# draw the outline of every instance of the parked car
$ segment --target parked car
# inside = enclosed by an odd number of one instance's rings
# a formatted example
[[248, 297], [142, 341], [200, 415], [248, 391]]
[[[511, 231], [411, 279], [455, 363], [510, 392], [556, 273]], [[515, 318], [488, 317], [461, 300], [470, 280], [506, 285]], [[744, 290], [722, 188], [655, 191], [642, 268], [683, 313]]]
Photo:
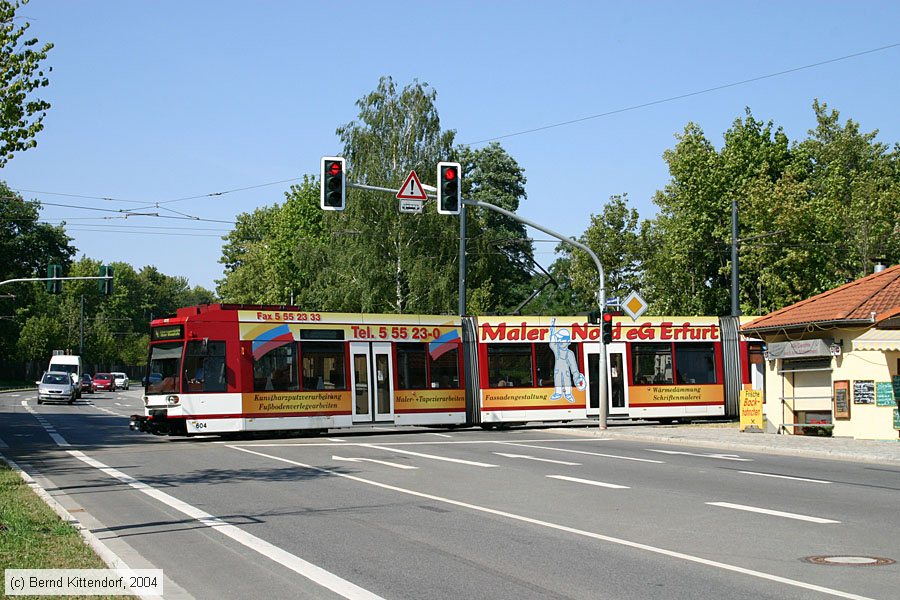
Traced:
[[116, 390], [116, 384], [113, 376], [109, 373], [96, 373], [93, 378], [93, 390], [95, 393], [102, 390], [111, 392]]
[[110, 374], [113, 376], [117, 388], [127, 390], [129, 389], [130, 382], [127, 374], [120, 372], [114, 372]]
[[90, 374], [84, 373], [81, 380], [80, 387], [82, 393], [92, 393], [93, 389], [93, 382], [92, 378]]
[[40, 381], [36, 382], [38, 386], [38, 404], [42, 404], [45, 402], [66, 402], [70, 404], [74, 403], [76, 396], [76, 390], [70, 375], [68, 372], [45, 372]]

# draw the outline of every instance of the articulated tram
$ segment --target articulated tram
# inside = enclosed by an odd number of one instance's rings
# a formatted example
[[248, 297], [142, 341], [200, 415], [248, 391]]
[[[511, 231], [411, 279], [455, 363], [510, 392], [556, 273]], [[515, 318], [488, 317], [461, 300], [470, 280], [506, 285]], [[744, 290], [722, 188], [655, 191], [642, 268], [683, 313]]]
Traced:
[[739, 337], [737, 319], [710, 317], [613, 318], [613, 342], [607, 345], [607, 373], [599, 373], [601, 325], [587, 323], [587, 317], [385, 315], [308, 312], [289, 306], [210, 304], [178, 309], [175, 316], [152, 321], [148, 370], [144, 380], [144, 414], [132, 416], [131, 428], [162, 435], [218, 434], [261, 431], [322, 430], [378, 424], [444, 427], [501, 427], [529, 422], [558, 422], [599, 417], [599, 377], [607, 377], [609, 418], [673, 420], [735, 416], [739, 389], [754, 386], [761, 357], [759, 343]]

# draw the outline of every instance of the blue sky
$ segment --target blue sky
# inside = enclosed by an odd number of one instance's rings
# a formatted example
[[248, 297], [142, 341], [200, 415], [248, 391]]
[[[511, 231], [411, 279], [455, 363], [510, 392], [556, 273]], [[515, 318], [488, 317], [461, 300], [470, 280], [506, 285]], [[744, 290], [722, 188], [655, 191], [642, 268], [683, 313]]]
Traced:
[[[375, 88], [381, 76], [390, 75], [400, 88], [416, 79], [434, 87], [443, 128], [457, 130], [456, 142], [469, 144], [708, 89], [899, 43], [900, 2], [802, 1], [780, 2], [605, 2], [595, 1], [393, 2], [209, 1], [33, 0], [19, 11], [32, 22], [31, 34], [56, 44], [49, 57], [51, 84], [41, 94], [52, 103], [36, 148], [16, 156], [0, 173], [0, 178], [27, 198], [46, 202], [41, 218], [54, 224], [64, 219], [81, 256], [155, 267], [211, 289], [222, 275], [221, 240], [238, 214], [282, 201], [290, 182], [318, 172], [320, 157], [341, 151], [335, 129], [357, 118], [356, 100]], [[811, 102], [817, 97], [891, 146], [900, 140], [900, 51], [898, 47], [733, 87], [498, 140], [526, 171], [528, 196], [519, 213], [565, 235], [581, 235], [611, 195], [625, 193], [644, 218], [654, 215], [653, 194], [669, 181], [662, 154], [691, 120], [718, 146], [730, 124], [750, 106], [755, 117], [781, 125], [791, 140], [802, 139], [814, 124]], [[85, 208], [130, 209], [196, 196], [140, 212], [158, 212], [162, 217], [121, 216]], [[552, 262], [554, 242], [537, 242], [537, 257], [544, 266]], [[529, 231], [538, 240], [548, 240], [544, 233]], [[207, 194], [252, 187], [214, 197]], [[163, 219], [186, 215], [203, 220]]]

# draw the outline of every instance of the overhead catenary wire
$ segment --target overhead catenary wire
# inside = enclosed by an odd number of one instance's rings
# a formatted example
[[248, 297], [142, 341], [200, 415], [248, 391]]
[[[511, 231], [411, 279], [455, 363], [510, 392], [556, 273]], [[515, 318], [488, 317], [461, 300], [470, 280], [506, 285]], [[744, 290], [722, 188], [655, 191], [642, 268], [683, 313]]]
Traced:
[[632, 111], [709, 93], [781, 76], [801, 71], [895, 48], [900, 47], [900, 42], [883, 46], [780, 71], [682, 94], [667, 97], [587, 116], [547, 125], [491, 137], [463, 144], [469, 146], [474, 146], [497, 140], [529, 134]]
[[[675, 95], [604, 112], [510, 133], [485, 138], [477, 141], [465, 143], [463, 145], [476, 145], [510, 137], [519, 136], [623, 113], [734, 87], [785, 75], [900, 47], [900, 42], [897, 42], [800, 66], [682, 94]], [[99, 200], [140, 204], [147, 208], [156, 208], [160, 205], [195, 199], [208, 198], [301, 180], [293, 177], [286, 179], [225, 190], [154, 202], [116, 198], [108, 196], [96, 196], [70, 193], [42, 191], [20, 188], [9, 188], [13, 191]]]

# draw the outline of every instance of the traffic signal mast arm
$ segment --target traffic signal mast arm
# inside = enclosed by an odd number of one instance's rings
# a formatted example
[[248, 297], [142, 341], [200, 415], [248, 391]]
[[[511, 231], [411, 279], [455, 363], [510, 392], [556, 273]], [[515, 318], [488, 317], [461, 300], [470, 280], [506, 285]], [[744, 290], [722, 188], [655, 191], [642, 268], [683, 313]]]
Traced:
[[7, 280], [0, 282], [0, 286], [10, 283], [21, 282], [51, 281], [74, 280], [112, 280], [114, 276], [66, 276], [64, 277], [50, 277], [28, 278], [19, 278]]
[[[523, 223], [559, 240], [586, 252], [593, 260], [598, 270], [600, 278], [600, 284], [597, 295], [600, 311], [604, 310], [606, 303], [605, 280], [604, 270], [597, 256], [588, 246], [502, 208], [486, 202], [475, 200], [460, 199], [461, 203], [470, 206], [475, 206], [492, 210], [519, 222]], [[599, 379], [599, 429], [607, 429], [608, 409], [608, 395], [607, 378], [602, 375]], [[606, 343], [602, 335], [600, 341], [599, 366], [599, 373], [607, 373]]]

